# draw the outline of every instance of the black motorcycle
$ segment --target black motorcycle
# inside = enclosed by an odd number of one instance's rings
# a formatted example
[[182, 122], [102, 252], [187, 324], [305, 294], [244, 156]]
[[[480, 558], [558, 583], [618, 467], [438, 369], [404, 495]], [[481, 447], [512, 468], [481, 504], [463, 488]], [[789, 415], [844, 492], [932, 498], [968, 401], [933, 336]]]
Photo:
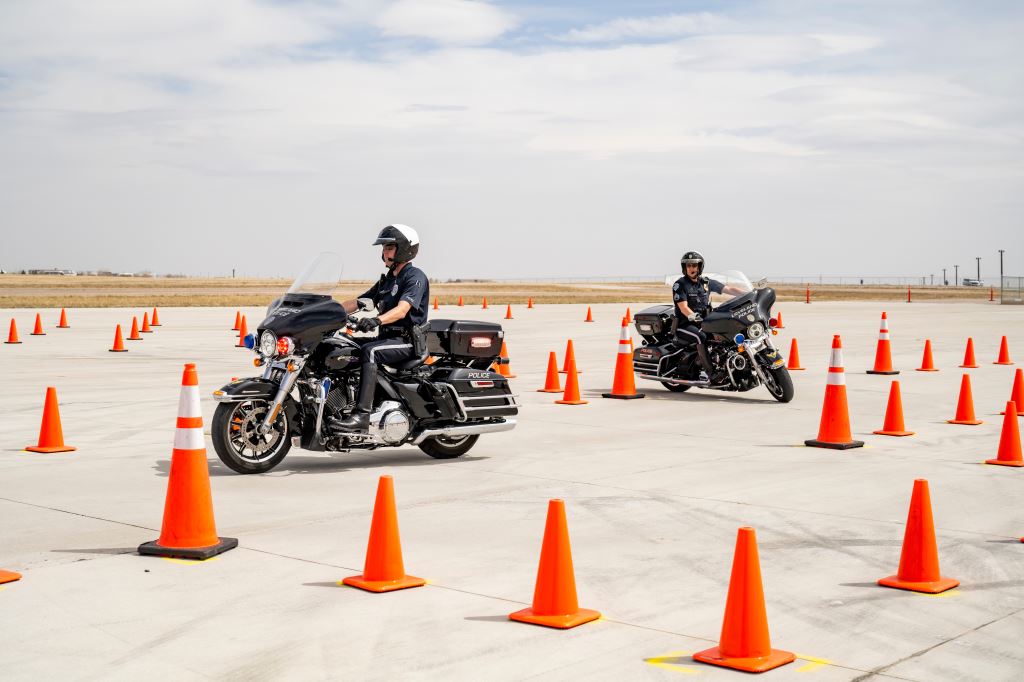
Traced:
[[707, 275], [725, 284], [745, 289], [746, 293], [731, 299], [713, 309], [701, 323], [701, 328], [707, 337], [707, 350], [714, 371], [707, 380], [700, 380], [701, 367], [694, 343], [686, 343], [676, 338], [673, 305], [657, 305], [634, 314], [634, 326], [643, 339], [642, 347], [635, 349], [633, 360], [635, 373], [638, 378], [658, 381], [671, 391], [682, 392], [694, 387], [727, 391], [748, 391], [763, 384], [777, 401], [787, 403], [794, 397], [794, 387], [783, 357], [773, 345], [774, 323], [770, 312], [775, 300], [775, 291], [770, 288], [753, 286], [742, 273], [732, 272], [725, 275]]
[[[247, 337], [244, 344], [256, 352], [255, 366], [263, 367], [262, 376], [235, 380], [213, 393], [218, 405], [211, 425], [214, 448], [224, 464], [238, 473], [265, 473], [281, 462], [293, 445], [309, 451], [344, 452], [414, 444], [431, 457], [442, 459], [461, 457], [474, 446], [481, 434], [514, 429], [519, 405], [505, 377], [489, 369], [499, 357], [504, 332], [499, 324], [472, 321], [432, 320], [421, 330], [425, 338], [420, 355], [393, 367], [380, 366], [375, 400], [367, 433], [333, 431], [328, 417], [345, 418], [356, 405], [360, 372], [360, 344], [350, 335], [355, 319], [306, 271], [284, 297], [273, 303], [255, 332]], [[323, 253], [310, 271], [330, 270], [336, 258]], [[337, 283], [340, 276], [340, 260], [337, 274], [322, 281]], [[360, 301], [361, 310], [373, 303]]]

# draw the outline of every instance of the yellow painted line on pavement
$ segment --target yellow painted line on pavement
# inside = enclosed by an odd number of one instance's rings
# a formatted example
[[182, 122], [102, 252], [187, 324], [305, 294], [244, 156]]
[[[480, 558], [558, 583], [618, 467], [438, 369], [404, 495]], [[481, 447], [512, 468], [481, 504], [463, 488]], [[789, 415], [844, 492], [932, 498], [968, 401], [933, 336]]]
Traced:
[[662, 656], [644, 659], [645, 663], [662, 669], [689, 674], [699, 674], [698, 670], [686, 666], [680, 665], [681, 661], [686, 660], [688, 664], [694, 663], [689, 657], [692, 652], [686, 651], [674, 651]]
[[827, 665], [831, 665], [832, 661], [826, 659], [818, 658], [797, 653], [796, 655], [798, 659], [808, 661], [806, 665], [796, 669], [797, 672], [811, 672]]

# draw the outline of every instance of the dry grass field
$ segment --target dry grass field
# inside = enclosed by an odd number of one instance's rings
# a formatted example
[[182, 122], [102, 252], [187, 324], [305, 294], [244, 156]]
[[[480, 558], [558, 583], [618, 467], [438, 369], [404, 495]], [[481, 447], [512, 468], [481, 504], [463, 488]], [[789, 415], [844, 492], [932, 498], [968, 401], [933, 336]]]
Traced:
[[[250, 306], [265, 305], [281, 295], [291, 283], [287, 279], [261, 279], [65, 276], [0, 274], [0, 308], [93, 308], [163, 306], [169, 307]], [[431, 282], [431, 293], [442, 304], [455, 304], [461, 295], [466, 305], [479, 305], [485, 295], [490, 305], [523, 305], [530, 296], [538, 303], [623, 303], [666, 300], [668, 288], [661, 282], [585, 282], [577, 283], [486, 281]], [[906, 287], [879, 285], [811, 285], [812, 301], [855, 300], [906, 301]], [[914, 300], [989, 300], [989, 288], [945, 287], [913, 287]], [[804, 300], [805, 285], [780, 284], [775, 287], [781, 301]], [[336, 295], [345, 298], [362, 293], [371, 283], [366, 281], [342, 282]]]

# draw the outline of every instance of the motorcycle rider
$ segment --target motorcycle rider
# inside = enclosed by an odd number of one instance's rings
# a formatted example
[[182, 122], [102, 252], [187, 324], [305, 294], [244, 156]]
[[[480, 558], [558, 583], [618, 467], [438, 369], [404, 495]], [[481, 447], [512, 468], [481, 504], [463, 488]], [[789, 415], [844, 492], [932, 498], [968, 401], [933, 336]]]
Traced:
[[[429, 284], [427, 276], [410, 263], [418, 253], [420, 241], [417, 232], [408, 226], [396, 223], [382, 228], [373, 244], [382, 246], [381, 258], [389, 270], [359, 298], [371, 298], [380, 315], [358, 319], [355, 330], [366, 333], [380, 327], [379, 336], [361, 345], [361, 375], [357, 404], [347, 419], [330, 418], [329, 423], [336, 429], [351, 432], [367, 432], [376, 388], [378, 364], [393, 366], [424, 354], [426, 349], [423, 330], [428, 314]], [[350, 299], [342, 303], [346, 313], [353, 314], [358, 308], [358, 299]]]
[[684, 343], [696, 343], [698, 357], [702, 370], [699, 381], [708, 381], [712, 375], [713, 369], [708, 356], [706, 343], [707, 337], [701, 329], [701, 322], [711, 309], [710, 298], [711, 293], [738, 295], [745, 293], [742, 289], [730, 286], [703, 276], [705, 261], [703, 255], [696, 251], [687, 251], [681, 258], [680, 263], [683, 274], [673, 285], [673, 299], [675, 304], [676, 326], [676, 338]]

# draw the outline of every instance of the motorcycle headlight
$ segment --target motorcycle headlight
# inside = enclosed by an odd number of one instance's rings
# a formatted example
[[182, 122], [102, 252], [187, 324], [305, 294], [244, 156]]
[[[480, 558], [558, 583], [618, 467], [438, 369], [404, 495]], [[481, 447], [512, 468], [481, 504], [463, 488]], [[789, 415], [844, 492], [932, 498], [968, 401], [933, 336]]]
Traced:
[[259, 352], [266, 357], [272, 357], [276, 354], [277, 348], [277, 339], [275, 334], [269, 330], [265, 330], [260, 337]]
[[757, 322], [750, 325], [747, 329], [746, 336], [751, 339], [757, 339], [761, 337], [765, 332], [765, 328], [763, 324], [759, 322]]

